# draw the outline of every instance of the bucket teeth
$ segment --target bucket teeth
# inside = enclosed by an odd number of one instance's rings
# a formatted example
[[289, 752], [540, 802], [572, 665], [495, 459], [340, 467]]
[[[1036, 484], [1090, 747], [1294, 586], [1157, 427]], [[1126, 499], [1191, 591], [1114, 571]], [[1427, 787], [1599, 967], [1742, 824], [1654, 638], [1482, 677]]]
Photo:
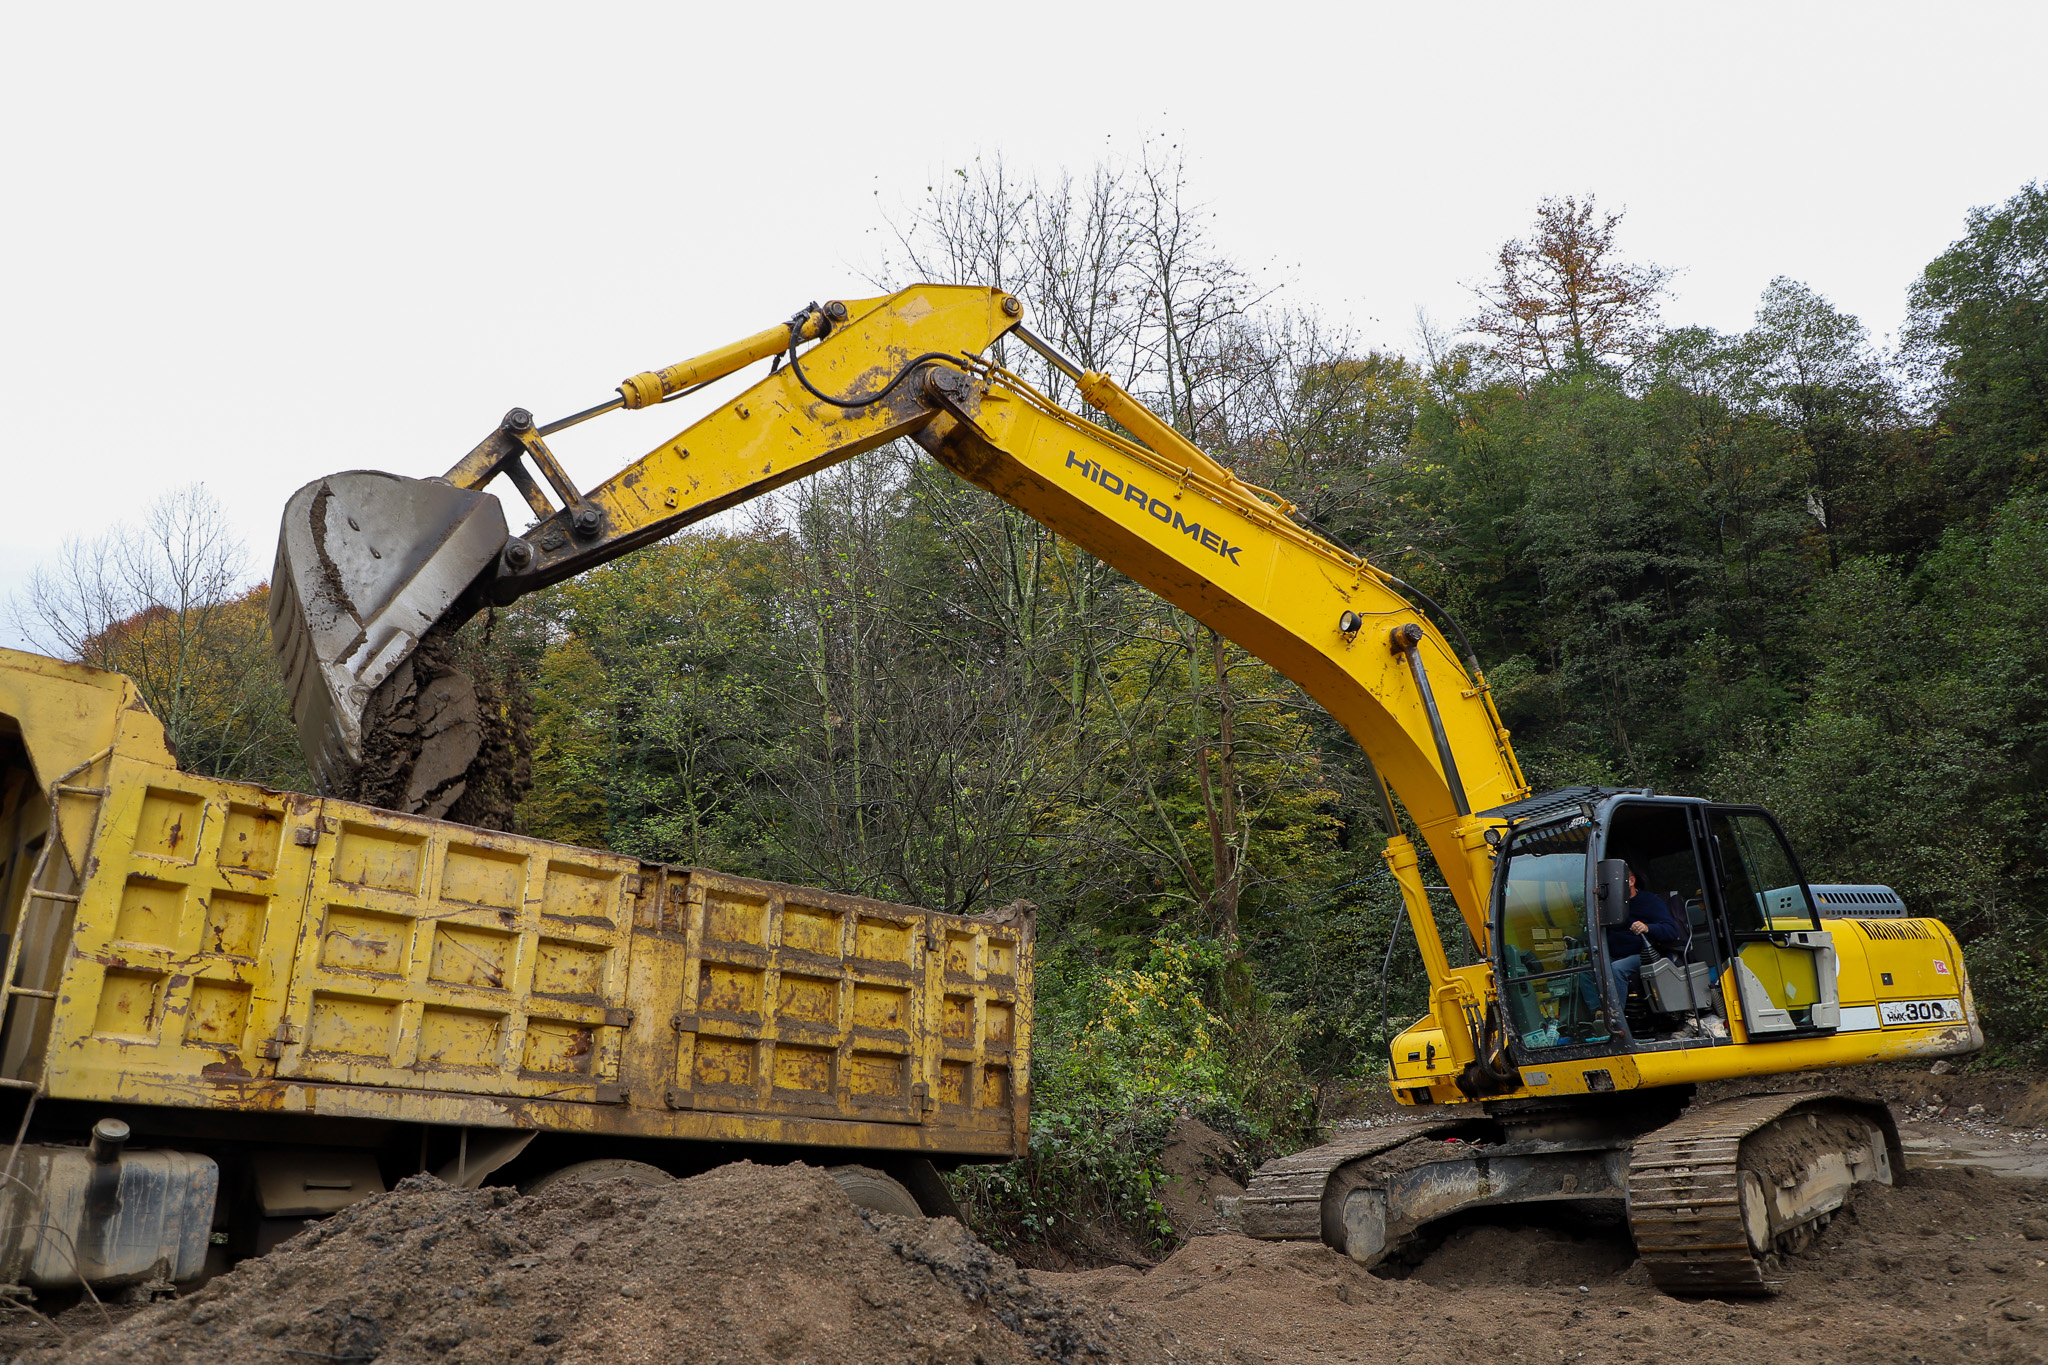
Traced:
[[494, 496], [435, 480], [412, 479], [371, 471], [351, 471], [316, 480], [293, 495], [284, 512], [270, 598], [271, 641], [290, 695], [295, 723], [316, 784], [325, 795], [343, 791], [362, 759], [362, 717], [376, 689], [481, 576], [492, 569], [508, 535], [503, 512]]

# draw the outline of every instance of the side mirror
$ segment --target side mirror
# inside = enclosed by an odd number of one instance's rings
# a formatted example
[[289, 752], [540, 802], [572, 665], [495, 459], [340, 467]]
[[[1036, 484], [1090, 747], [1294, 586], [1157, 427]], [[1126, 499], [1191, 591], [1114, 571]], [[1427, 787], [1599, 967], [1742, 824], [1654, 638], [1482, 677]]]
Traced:
[[1603, 926], [1619, 926], [1627, 923], [1628, 882], [1626, 860], [1618, 859], [1602, 859], [1596, 865], [1596, 894], [1598, 909], [1597, 922]]

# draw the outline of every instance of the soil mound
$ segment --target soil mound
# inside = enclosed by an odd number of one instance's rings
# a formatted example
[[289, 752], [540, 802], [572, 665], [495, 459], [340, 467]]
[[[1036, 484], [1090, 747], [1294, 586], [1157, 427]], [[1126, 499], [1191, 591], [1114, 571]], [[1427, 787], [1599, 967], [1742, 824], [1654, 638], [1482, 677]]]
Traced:
[[831, 1177], [813, 1167], [736, 1165], [653, 1189], [620, 1180], [564, 1182], [526, 1198], [509, 1189], [457, 1190], [420, 1176], [311, 1228], [267, 1256], [244, 1263], [188, 1297], [141, 1311], [93, 1340], [38, 1350], [18, 1359], [40, 1365], [206, 1365], [269, 1359], [388, 1365], [699, 1365], [887, 1363], [1154, 1365], [1211, 1358], [1181, 1349], [1157, 1329], [1134, 1335], [1116, 1313], [1043, 1288], [950, 1220], [896, 1219], [856, 1212]]
[[1415, 1271], [1412, 1278], [1448, 1291], [1471, 1288], [1549, 1288], [1618, 1281], [1638, 1259], [1626, 1232], [1617, 1225], [1611, 1235], [1546, 1227], [1479, 1224], [1457, 1230], [1434, 1250]]
[[1782, 1262], [1783, 1292], [1764, 1300], [1675, 1299], [1654, 1291], [1618, 1227], [1610, 1238], [1581, 1228], [1473, 1224], [1446, 1236], [1405, 1278], [1380, 1278], [1314, 1243], [1260, 1243], [1237, 1236], [1199, 1237], [1147, 1274], [1119, 1267], [1076, 1274], [1035, 1273], [1034, 1282], [1118, 1306], [1132, 1318], [1132, 1330], [1171, 1328], [1186, 1346], [1265, 1365], [1305, 1365], [1309, 1362], [1532, 1362], [1565, 1360], [1781, 1365], [1788, 1361], [2033, 1362], [2048, 1360], [2048, 1182], [1999, 1178], [1964, 1170], [1924, 1170], [1898, 1188], [1865, 1187], [1806, 1252]]
[[1232, 1202], [1244, 1194], [1244, 1186], [1233, 1174], [1243, 1172], [1247, 1162], [1234, 1142], [1196, 1119], [1181, 1118], [1163, 1146], [1161, 1165], [1165, 1178], [1157, 1192], [1160, 1203], [1176, 1233], [1183, 1238], [1225, 1231], [1233, 1218]]
[[2037, 1129], [2048, 1127], [2048, 1080], [2031, 1084], [2004, 1111], [2004, 1120], [2013, 1126]]

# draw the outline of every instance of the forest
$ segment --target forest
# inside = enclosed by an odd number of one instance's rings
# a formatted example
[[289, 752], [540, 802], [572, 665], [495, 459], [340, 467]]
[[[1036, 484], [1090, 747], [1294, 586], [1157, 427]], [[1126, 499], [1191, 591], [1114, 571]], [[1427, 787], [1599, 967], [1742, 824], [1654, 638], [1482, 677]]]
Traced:
[[[1902, 280], [1911, 309], [1893, 348], [1799, 280], [1770, 280], [1748, 330], [1731, 335], [1664, 316], [1672, 271], [1628, 256], [1623, 218], [1588, 195], [1547, 199], [1493, 261], [1475, 261], [1471, 316], [1418, 322], [1405, 348], [1366, 347], [1315, 305], [1267, 289], [1222, 250], [1179, 162], [1146, 159], [1035, 179], [988, 160], [963, 169], [891, 224], [874, 292], [919, 278], [998, 285], [1030, 301], [1033, 327], [1086, 366], [1113, 374], [1228, 467], [1296, 502], [1325, 534], [1428, 593], [1471, 636], [1532, 784], [1626, 784], [1768, 805], [1784, 822], [1813, 880], [1882, 882], [1959, 931], [1992, 1043], [1982, 1066], [2048, 1062], [2048, 184], [1964, 212], [1953, 245]], [[962, 1182], [989, 1224], [1028, 1239], [1077, 1207], [1147, 1227], [1152, 1155], [1171, 1117], [1192, 1113], [1261, 1154], [1303, 1145], [1327, 1096], [1381, 1075], [1385, 1040], [1420, 1011], [1420, 971], [1380, 855], [1383, 819], [1355, 744], [1287, 679], [907, 446], [873, 453], [464, 627], [467, 666], [496, 680], [532, 755], [519, 828], [552, 839], [974, 914], [1021, 898], [1037, 905], [1041, 952], [1032, 1159]], [[273, 667], [252, 562], [202, 488], [160, 502], [144, 523], [70, 546], [13, 605], [21, 630], [48, 650], [136, 675], [189, 769], [303, 790], [308, 781]], [[999, 359], [1077, 410], [1071, 387], [1018, 347]], [[1465, 941], [1445, 898], [1446, 943]]]

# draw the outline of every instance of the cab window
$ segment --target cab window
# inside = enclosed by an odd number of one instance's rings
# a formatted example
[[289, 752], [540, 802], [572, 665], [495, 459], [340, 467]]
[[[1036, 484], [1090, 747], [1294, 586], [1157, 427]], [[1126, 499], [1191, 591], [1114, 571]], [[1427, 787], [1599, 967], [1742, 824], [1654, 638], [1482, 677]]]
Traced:
[[1708, 819], [1723, 878], [1723, 896], [1731, 930], [1739, 934], [1819, 927], [1817, 917], [1787, 846], [1773, 823], [1763, 813], [1716, 809]]
[[1586, 923], [1586, 862], [1589, 828], [1582, 820], [1575, 828], [1560, 824], [1517, 833], [1508, 846], [1500, 915], [1500, 969], [1511, 1022], [1523, 1046], [1535, 1048], [1604, 1041], [1609, 1035]]

